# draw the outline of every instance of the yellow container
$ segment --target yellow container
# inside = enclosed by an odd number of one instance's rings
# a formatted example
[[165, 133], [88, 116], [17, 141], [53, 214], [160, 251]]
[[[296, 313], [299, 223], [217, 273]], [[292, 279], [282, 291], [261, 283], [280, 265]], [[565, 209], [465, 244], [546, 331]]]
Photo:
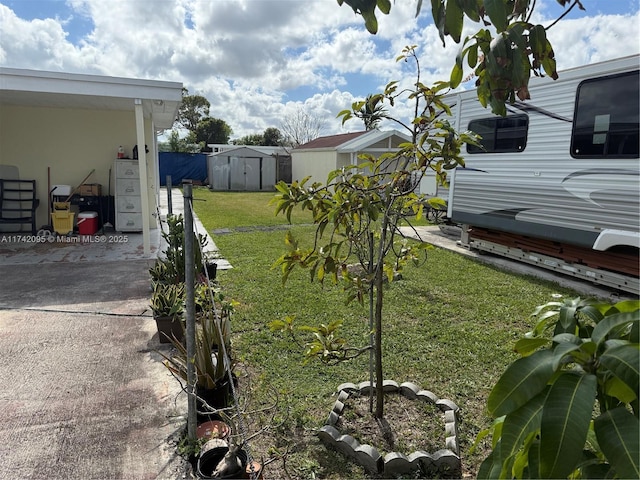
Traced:
[[73, 230], [74, 213], [70, 211], [70, 204], [67, 202], [54, 202], [54, 210], [52, 214], [52, 221], [54, 230], [61, 235], [65, 235]]

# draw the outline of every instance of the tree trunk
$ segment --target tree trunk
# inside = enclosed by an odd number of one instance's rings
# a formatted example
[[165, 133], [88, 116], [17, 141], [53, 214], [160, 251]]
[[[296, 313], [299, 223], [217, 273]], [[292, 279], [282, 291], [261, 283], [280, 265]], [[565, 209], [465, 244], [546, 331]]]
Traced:
[[376, 409], [375, 416], [378, 420], [383, 418], [384, 406], [383, 373], [382, 362], [382, 316], [383, 294], [383, 272], [381, 267], [377, 271], [375, 279], [376, 298], [375, 307], [375, 359], [376, 381]]

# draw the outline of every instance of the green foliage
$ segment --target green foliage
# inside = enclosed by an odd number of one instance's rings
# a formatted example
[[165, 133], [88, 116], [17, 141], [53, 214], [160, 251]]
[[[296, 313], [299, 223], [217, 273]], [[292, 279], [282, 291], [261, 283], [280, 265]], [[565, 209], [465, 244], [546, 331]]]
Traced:
[[481, 465], [479, 478], [638, 478], [640, 474], [639, 459], [639, 434], [640, 430], [638, 400], [640, 357], [639, 333], [640, 327], [640, 301], [624, 301], [613, 305], [577, 298], [560, 302], [551, 302], [541, 306], [533, 314], [537, 319], [534, 329], [516, 343], [515, 350], [522, 356], [508, 367], [490, 393], [487, 404], [489, 413], [498, 418], [493, 426], [478, 436], [477, 443], [489, 434], [493, 436], [493, 451]]
[[[530, 98], [528, 85], [531, 75], [547, 75], [556, 80], [557, 75], [553, 49], [547, 38], [545, 26], [530, 23], [536, 0], [431, 0], [431, 14], [444, 46], [446, 37], [450, 37], [455, 43], [463, 43], [450, 76], [451, 87], [456, 88], [462, 80], [465, 61], [476, 77], [477, 93], [482, 106], [490, 105], [494, 114], [506, 115], [506, 103]], [[378, 29], [376, 10], [388, 15], [391, 7], [389, 0], [337, 0], [339, 5], [347, 4], [365, 20], [365, 26], [370, 33], [376, 34]], [[480, 28], [474, 35], [461, 39], [465, 19], [489, 28]], [[571, 4], [568, 10], [576, 6], [584, 10], [579, 0], [556, 0], [563, 6]], [[422, 0], [417, 1], [416, 17], [422, 9]]]
[[207, 117], [199, 121], [192, 133], [193, 135], [193, 141], [200, 144], [203, 150], [206, 150], [207, 144], [228, 144], [230, 137], [233, 132], [232, 128], [223, 120], [211, 117]]
[[173, 129], [170, 134], [169, 138], [167, 142], [162, 142], [158, 144], [159, 151], [164, 152], [200, 153], [201, 149], [200, 145], [196, 143], [191, 143], [188, 138], [181, 138], [177, 130]]
[[[185, 237], [184, 224], [184, 220], [181, 214], [179, 215], [171, 215], [167, 217], [167, 223], [168, 231], [162, 231], [163, 238], [166, 243], [166, 247], [163, 253], [165, 258], [156, 262], [156, 269], [160, 268], [160, 270], [150, 271], [152, 278], [161, 271], [167, 283], [180, 283], [185, 281], [185, 254], [184, 243]], [[202, 249], [206, 246], [207, 242], [206, 236], [193, 232], [194, 240], [194, 263], [196, 276], [203, 274]], [[158, 263], [164, 263], [165, 267], [157, 267]]]
[[[218, 383], [225, 380], [227, 369], [230, 365], [230, 319], [228, 315], [218, 316], [212, 312], [199, 316], [199, 321], [196, 325], [195, 348], [195, 356], [193, 361], [196, 375], [196, 386], [207, 390], [214, 389]], [[177, 351], [171, 356], [159, 352], [165, 359], [164, 364], [169, 371], [186, 383], [187, 379], [187, 358], [186, 340], [181, 341], [174, 338], [169, 339]]]
[[[448, 105], [444, 103], [441, 92], [449, 86], [442, 82], [431, 88], [424, 86], [420, 80], [419, 62], [414, 47], [406, 47], [399, 58], [415, 60], [417, 75], [415, 90], [397, 91], [397, 82], [391, 82], [383, 94], [371, 95], [366, 102], [372, 107], [388, 102], [392, 105], [400, 95], [415, 103], [416, 118], [409, 126], [397, 119], [385, 117], [405, 127], [411, 134], [412, 141], [401, 144], [397, 150], [376, 157], [366, 154], [360, 155], [361, 164], [344, 167], [330, 173], [325, 184], [314, 182], [308, 177], [289, 185], [283, 182], [276, 184], [277, 193], [273, 200], [277, 214], [284, 214], [288, 220], [296, 207], [311, 214], [316, 230], [314, 242], [310, 247], [302, 247], [291, 231], [284, 237], [288, 250], [273, 264], [281, 268], [283, 284], [297, 266], [309, 270], [311, 280], [322, 283], [328, 278], [335, 284], [342, 282], [347, 303], [356, 300], [362, 305], [369, 299], [371, 332], [374, 336], [373, 352], [375, 357], [377, 394], [376, 418], [383, 415], [382, 373], [382, 317], [385, 281], [391, 282], [407, 263], [419, 264], [425, 256], [426, 244], [409, 242], [400, 234], [399, 227], [422, 217], [425, 201], [415, 192], [422, 178], [430, 168], [443, 184], [446, 180], [446, 171], [464, 163], [459, 153], [464, 142], [477, 141], [471, 134], [458, 135], [447, 121], [438, 119], [442, 111], [450, 113]], [[337, 334], [341, 321], [334, 322], [309, 329], [314, 337], [306, 346], [308, 357], [317, 356], [327, 363], [337, 362], [357, 356], [367, 349], [351, 347]], [[360, 116], [363, 102], [356, 102], [351, 109], [338, 113], [344, 122], [353, 116]]]
[[160, 317], [172, 317], [176, 318], [181, 316], [184, 311], [184, 303], [185, 293], [184, 284], [170, 284], [158, 282], [154, 282], [151, 303], [151, 308], [154, 315]]
[[197, 126], [201, 121], [209, 116], [210, 102], [204, 97], [200, 95], [190, 95], [187, 89], [183, 87], [182, 94], [182, 101], [179, 108], [178, 117], [176, 123], [191, 132], [195, 131]]

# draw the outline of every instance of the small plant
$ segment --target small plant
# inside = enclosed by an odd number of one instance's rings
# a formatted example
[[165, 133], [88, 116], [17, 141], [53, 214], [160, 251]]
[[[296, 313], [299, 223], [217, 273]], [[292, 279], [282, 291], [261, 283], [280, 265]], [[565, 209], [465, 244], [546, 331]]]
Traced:
[[[164, 261], [167, 265], [170, 275], [173, 279], [173, 283], [184, 282], [185, 276], [185, 249], [184, 251], [185, 240], [184, 221], [182, 215], [171, 215], [167, 217], [168, 231], [162, 234], [167, 246], [164, 251], [165, 257]], [[206, 236], [194, 233], [194, 259], [195, 273], [196, 277], [202, 275], [203, 269], [202, 252], [207, 243]]]
[[171, 317], [176, 318], [182, 316], [184, 309], [184, 303], [185, 291], [184, 284], [173, 284], [155, 283], [151, 301], [151, 309], [155, 317]]
[[515, 349], [522, 357], [509, 366], [494, 387], [488, 398], [488, 410], [496, 419], [491, 427], [478, 434], [476, 445], [491, 433], [493, 451], [482, 464], [477, 475], [481, 478], [640, 478], [639, 457], [639, 405], [638, 400], [640, 357], [640, 301], [623, 301], [613, 305], [577, 298], [560, 302], [551, 302], [539, 307], [533, 314], [538, 320], [533, 330], [515, 343]]
[[[196, 387], [206, 390], [211, 390], [224, 381], [228, 379], [226, 374], [231, 365], [229, 353], [230, 347], [230, 321], [228, 317], [216, 318], [215, 314], [211, 314], [200, 316], [200, 321], [196, 328], [194, 365], [196, 376]], [[172, 338], [171, 342], [177, 351], [174, 355], [170, 356], [161, 353], [165, 359], [164, 363], [171, 373], [186, 383], [187, 379], [187, 352], [185, 342]]]

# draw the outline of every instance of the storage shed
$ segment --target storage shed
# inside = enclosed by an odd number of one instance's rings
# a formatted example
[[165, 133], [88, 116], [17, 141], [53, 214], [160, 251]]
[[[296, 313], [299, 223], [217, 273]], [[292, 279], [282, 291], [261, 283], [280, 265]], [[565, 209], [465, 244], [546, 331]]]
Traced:
[[273, 191], [276, 183], [281, 179], [286, 172], [281, 172], [280, 166], [284, 163], [280, 161], [283, 156], [277, 153], [268, 153], [252, 147], [242, 146], [244, 147], [233, 148], [209, 155], [208, 162], [208, 173], [209, 189], [216, 191]]

